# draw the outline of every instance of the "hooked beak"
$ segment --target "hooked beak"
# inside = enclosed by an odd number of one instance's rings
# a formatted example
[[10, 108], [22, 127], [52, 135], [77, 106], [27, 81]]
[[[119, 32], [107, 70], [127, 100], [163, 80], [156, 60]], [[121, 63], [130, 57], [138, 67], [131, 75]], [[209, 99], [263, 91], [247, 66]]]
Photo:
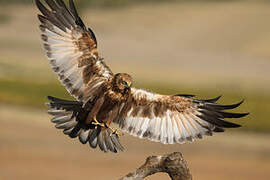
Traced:
[[129, 91], [130, 90], [130, 86], [126, 85], [123, 87], [125, 87], [124, 91], [125, 93]]

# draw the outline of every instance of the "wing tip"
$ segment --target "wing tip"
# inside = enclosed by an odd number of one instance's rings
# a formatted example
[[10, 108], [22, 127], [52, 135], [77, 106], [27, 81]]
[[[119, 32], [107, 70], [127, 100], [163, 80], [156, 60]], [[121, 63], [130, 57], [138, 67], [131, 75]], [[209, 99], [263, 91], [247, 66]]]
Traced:
[[177, 94], [173, 96], [185, 97], [188, 98], [192, 98], [196, 96], [197, 95], [187, 94]]
[[203, 100], [203, 101], [213, 103], [217, 102], [222, 96], [223, 95], [220, 95], [216, 97], [215, 98]]

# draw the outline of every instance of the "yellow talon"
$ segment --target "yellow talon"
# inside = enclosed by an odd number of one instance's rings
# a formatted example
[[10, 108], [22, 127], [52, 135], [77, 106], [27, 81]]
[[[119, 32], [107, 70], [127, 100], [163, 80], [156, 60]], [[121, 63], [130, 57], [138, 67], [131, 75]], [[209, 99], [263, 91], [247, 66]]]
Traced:
[[99, 126], [102, 127], [106, 127], [104, 123], [101, 123], [97, 121], [95, 117], [93, 118], [94, 122], [91, 122], [93, 123], [91, 124], [97, 126], [95, 127], [96, 129], [98, 125]]
[[123, 136], [124, 134], [118, 131], [120, 130], [116, 129], [113, 129], [115, 128], [107, 127], [112, 130], [112, 133], [110, 135], [111, 137], [114, 133], [115, 134], [118, 136]]
[[112, 135], [115, 134], [118, 136], [122, 136], [125, 135], [117, 130], [119, 129], [115, 129], [102, 122], [103, 123], [98, 122], [96, 118], [97, 117], [94, 117], [92, 122], [91, 123], [93, 126], [94, 124], [96, 129], [98, 126], [105, 128], [103, 127], [108, 128], [112, 131], [110, 134], [111, 137]]

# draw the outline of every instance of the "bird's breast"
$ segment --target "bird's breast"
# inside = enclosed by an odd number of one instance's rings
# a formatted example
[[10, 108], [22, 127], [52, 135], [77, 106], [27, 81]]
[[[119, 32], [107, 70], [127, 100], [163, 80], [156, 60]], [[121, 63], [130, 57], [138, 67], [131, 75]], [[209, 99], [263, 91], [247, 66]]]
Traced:
[[118, 112], [120, 103], [122, 102], [122, 98], [119, 94], [112, 92], [109, 92], [105, 93], [105, 98], [103, 103], [100, 109], [99, 110], [97, 117], [99, 120], [105, 122], [112, 121], [112, 119], [114, 119]]

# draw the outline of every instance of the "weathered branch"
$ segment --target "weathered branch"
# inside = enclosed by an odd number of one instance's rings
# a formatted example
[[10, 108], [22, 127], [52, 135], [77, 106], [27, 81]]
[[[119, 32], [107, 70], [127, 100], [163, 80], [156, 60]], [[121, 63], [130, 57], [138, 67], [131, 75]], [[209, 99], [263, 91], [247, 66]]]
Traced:
[[183, 158], [182, 154], [179, 152], [175, 152], [170, 154], [158, 156], [151, 156], [147, 158], [145, 163], [140, 167], [133, 172], [132, 172], [128, 174], [124, 177], [119, 180], [141, 180], [148, 176], [159, 172], [163, 172], [168, 173], [172, 180], [192, 180], [192, 176], [190, 172], [186, 162]]

